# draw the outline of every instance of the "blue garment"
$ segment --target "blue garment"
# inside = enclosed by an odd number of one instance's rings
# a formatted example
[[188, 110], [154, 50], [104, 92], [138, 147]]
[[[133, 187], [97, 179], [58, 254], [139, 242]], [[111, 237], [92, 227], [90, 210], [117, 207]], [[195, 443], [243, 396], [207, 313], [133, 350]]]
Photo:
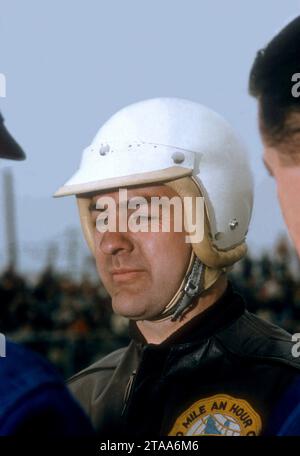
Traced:
[[89, 420], [78, 404], [68, 391], [61, 377], [51, 364], [41, 357], [20, 345], [7, 340], [6, 345], [6, 357], [0, 358], [0, 435], [34, 435], [57, 436], [84, 436], [93, 435], [93, 430]]
[[271, 414], [270, 420], [270, 424], [266, 433], [266, 435], [289, 436], [300, 436], [300, 376], [297, 376], [295, 380], [287, 389], [274, 408]]

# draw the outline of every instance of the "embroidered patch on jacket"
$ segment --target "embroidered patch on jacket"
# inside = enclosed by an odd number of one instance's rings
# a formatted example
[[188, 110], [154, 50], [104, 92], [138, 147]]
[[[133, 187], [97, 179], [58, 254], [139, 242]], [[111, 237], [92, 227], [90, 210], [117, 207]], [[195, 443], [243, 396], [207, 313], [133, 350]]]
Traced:
[[259, 435], [262, 427], [260, 416], [254, 410], [247, 401], [229, 396], [220, 394], [205, 398], [194, 403], [176, 419], [175, 423], [168, 435], [173, 436], [198, 436], [203, 435], [244, 436]]

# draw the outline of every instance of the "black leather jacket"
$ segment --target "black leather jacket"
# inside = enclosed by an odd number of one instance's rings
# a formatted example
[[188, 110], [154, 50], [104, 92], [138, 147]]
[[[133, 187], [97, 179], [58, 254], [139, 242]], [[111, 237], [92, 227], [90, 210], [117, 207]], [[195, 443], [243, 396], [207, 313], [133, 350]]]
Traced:
[[218, 434], [225, 435], [264, 435], [275, 417], [273, 411], [276, 404], [289, 387], [300, 375], [300, 359], [294, 358], [291, 353], [292, 343], [290, 334], [248, 312], [242, 299], [229, 284], [225, 293], [214, 305], [188, 322], [159, 345], [147, 343], [134, 322], [130, 322], [131, 341], [128, 347], [117, 350], [71, 378], [69, 386], [92, 420], [99, 436], [127, 436], [143, 438], [149, 436]]

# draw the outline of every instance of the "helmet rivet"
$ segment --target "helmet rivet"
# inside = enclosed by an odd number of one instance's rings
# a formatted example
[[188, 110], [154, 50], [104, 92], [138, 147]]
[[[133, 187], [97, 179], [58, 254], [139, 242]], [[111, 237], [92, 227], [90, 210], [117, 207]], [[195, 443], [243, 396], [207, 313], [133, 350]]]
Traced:
[[238, 225], [238, 221], [235, 219], [234, 219], [230, 221], [229, 226], [231, 230], [234, 230]]
[[109, 144], [102, 144], [99, 150], [100, 155], [103, 156], [107, 154], [109, 152], [110, 148]]
[[185, 159], [185, 157], [184, 153], [180, 152], [175, 152], [172, 154], [172, 158], [174, 162], [174, 163], [178, 164], [182, 163]]

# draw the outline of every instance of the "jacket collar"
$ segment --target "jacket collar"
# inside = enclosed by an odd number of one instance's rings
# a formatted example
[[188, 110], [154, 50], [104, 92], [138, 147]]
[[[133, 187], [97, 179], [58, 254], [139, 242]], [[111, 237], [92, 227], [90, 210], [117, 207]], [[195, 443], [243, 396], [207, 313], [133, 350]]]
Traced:
[[194, 317], [172, 334], [159, 345], [148, 343], [139, 329], [135, 321], [130, 320], [129, 325], [129, 332], [130, 336], [139, 347], [147, 345], [153, 347], [169, 347], [175, 345], [180, 345], [191, 344], [201, 339], [205, 339], [211, 336], [223, 328], [229, 325], [243, 314], [245, 310], [245, 303], [240, 295], [233, 290], [232, 286], [229, 282], [227, 288], [224, 293], [214, 304], [204, 311]]

